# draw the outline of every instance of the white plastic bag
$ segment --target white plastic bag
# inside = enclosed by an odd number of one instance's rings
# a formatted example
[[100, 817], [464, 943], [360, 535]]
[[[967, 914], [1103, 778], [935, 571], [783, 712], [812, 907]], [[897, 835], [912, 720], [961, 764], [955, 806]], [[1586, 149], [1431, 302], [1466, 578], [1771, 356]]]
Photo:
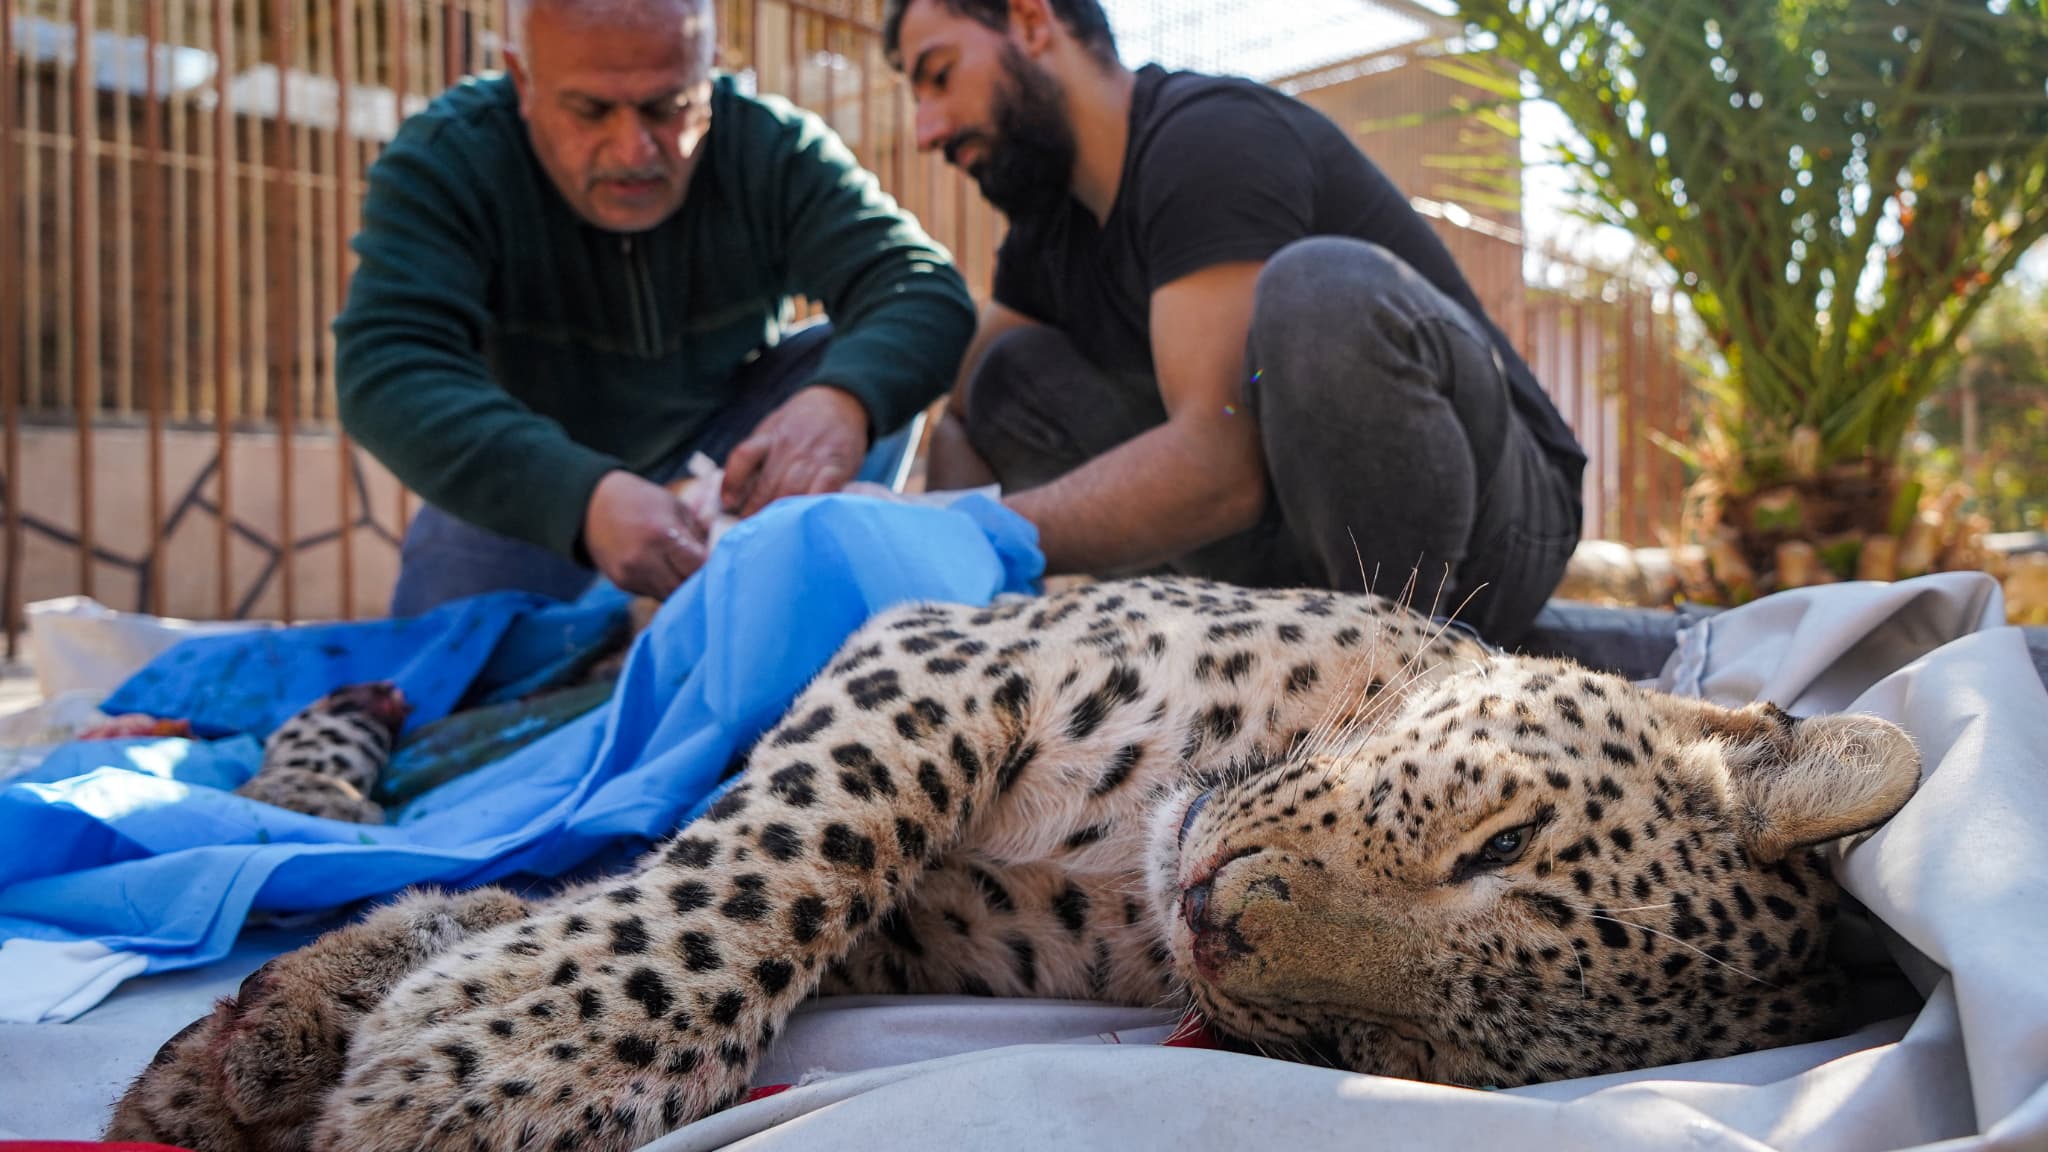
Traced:
[[247, 631], [276, 626], [270, 623], [246, 621], [200, 622], [117, 611], [87, 597], [75, 596], [35, 602], [28, 605], [30, 659], [45, 701], [70, 693], [89, 693], [101, 700], [158, 655], [183, 640], [195, 636]]

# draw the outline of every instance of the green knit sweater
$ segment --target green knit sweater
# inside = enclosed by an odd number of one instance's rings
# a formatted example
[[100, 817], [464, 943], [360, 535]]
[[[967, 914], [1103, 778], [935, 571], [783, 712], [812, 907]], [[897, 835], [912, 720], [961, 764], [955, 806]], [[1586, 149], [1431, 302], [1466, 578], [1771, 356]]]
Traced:
[[672, 457], [731, 396], [734, 369], [783, 333], [795, 294], [823, 304], [835, 333], [815, 381], [847, 390], [867, 406], [872, 437], [897, 428], [947, 389], [974, 326], [973, 304], [947, 253], [890, 199], [821, 120], [780, 100], [746, 96], [724, 75], [714, 83], [711, 124], [683, 208], [650, 232], [628, 236], [583, 223], [557, 192], [532, 151], [511, 82], [503, 77], [464, 82], [409, 119], [371, 170], [346, 306], [335, 320], [340, 416], [349, 433], [426, 501], [479, 526], [577, 557], [584, 510], [601, 475], [621, 467], [644, 474]]

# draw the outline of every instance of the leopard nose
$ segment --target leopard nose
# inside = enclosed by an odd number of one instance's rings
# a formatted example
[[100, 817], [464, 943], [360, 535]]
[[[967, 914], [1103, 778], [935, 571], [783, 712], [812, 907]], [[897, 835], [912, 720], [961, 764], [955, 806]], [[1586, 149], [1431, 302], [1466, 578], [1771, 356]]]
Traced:
[[1182, 915], [1191, 933], [1199, 936], [1209, 929], [1208, 914], [1211, 891], [1211, 884], [1206, 880], [1182, 890]]

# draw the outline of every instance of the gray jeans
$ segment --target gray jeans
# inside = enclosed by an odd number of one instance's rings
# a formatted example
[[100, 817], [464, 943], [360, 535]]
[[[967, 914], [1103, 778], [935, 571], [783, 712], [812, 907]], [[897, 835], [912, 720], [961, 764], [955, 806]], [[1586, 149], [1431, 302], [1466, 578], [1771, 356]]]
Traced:
[[[1317, 237], [1288, 246], [1269, 261], [1259, 278], [1243, 401], [1260, 423], [1268, 489], [1263, 520], [1243, 534], [1204, 546], [1171, 563], [1169, 570], [1250, 586], [1314, 586], [1397, 594], [1413, 575], [1417, 607], [1465, 621], [1494, 643], [1510, 644], [1527, 628], [1556, 586], [1581, 530], [1577, 495], [1512, 408], [1507, 380], [1484, 330], [1474, 319], [1385, 249], [1347, 238]], [[967, 436], [1007, 490], [1028, 489], [1050, 481], [1167, 419], [1153, 379], [1100, 372], [1057, 330], [1034, 327], [1011, 332], [993, 343], [969, 384]]]

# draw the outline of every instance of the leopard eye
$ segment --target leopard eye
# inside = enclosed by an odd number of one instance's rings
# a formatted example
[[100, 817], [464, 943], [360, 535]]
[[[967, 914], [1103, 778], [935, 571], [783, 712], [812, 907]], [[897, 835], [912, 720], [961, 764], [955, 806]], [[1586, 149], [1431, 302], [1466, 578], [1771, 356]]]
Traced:
[[1502, 866], [1514, 863], [1523, 855], [1531, 838], [1532, 826], [1524, 825], [1499, 832], [1489, 839], [1482, 848], [1481, 859], [1487, 864]]

